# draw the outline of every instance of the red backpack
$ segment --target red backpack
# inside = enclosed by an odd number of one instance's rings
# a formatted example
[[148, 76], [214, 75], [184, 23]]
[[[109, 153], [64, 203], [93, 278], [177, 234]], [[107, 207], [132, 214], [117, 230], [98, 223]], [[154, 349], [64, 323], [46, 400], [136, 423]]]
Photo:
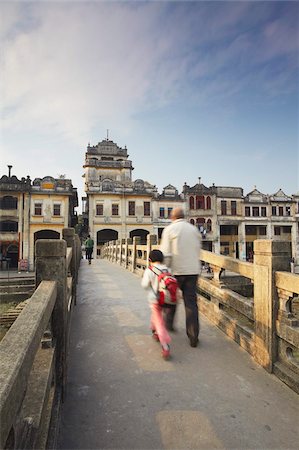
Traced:
[[159, 275], [153, 269], [153, 266], [150, 266], [149, 269], [158, 276], [158, 289], [156, 293], [153, 288], [152, 288], [157, 298], [158, 302], [160, 306], [171, 305], [176, 305], [177, 301], [179, 297], [179, 288], [177, 279], [166, 269], [159, 269], [158, 267], [154, 267], [160, 271]]

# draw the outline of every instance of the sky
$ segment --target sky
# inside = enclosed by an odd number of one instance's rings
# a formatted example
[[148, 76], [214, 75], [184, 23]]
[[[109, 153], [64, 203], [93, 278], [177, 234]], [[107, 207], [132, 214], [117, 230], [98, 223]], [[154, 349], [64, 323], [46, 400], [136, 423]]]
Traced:
[[273, 194], [281, 188], [288, 196], [299, 192], [299, 97], [298, 93], [299, 39], [299, 3], [284, 1], [249, 2], [185, 1], [7, 1], [0, 0], [0, 123], [1, 175], [8, 173], [7, 164], [13, 165], [12, 174], [20, 178], [29, 174], [31, 178], [63, 175], [72, 179], [80, 198], [84, 193], [83, 164], [88, 143], [95, 145], [107, 137], [122, 147], [126, 146], [134, 167], [133, 180], [143, 179], [157, 186], [160, 192], [169, 182], [181, 192], [184, 183], [194, 186], [200, 177], [205, 186], [241, 186], [246, 194], [256, 188], [265, 194]]

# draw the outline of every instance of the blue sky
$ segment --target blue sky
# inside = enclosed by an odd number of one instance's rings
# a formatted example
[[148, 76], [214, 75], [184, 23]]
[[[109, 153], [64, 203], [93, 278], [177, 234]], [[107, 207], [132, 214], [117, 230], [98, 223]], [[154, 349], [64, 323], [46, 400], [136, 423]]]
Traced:
[[0, 120], [1, 174], [7, 173], [6, 164], [13, 164], [13, 173], [20, 177], [30, 174], [32, 178], [65, 174], [83, 196], [83, 164], [87, 143], [93, 145], [105, 138], [108, 128], [110, 138], [122, 147], [126, 145], [134, 167], [133, 179], [141, 178], [157, 185], [160, 191], [169, 182], [181, 190], [185, 181], [192, 186], [201, 178], [204, 185], [242, 186], [246, 195], [255, 186], [262, 192], [271, 194], [282, 188], [288, 195], [299, 191], [298, 75], [299, 55], [299, 2], [219, 2], [159, 1], [146, 2], [62, 1], [10, 2], [1, 1], [0, 6], [0, 33], [2, 50], [0, 55], [1, 111]]

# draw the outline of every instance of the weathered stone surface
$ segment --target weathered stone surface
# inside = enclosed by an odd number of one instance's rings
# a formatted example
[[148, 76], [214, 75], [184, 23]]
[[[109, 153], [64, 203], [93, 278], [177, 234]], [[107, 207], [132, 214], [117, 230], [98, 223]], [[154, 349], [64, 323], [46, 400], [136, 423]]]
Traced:
[[66, 256], [66, 248], [67, 246], [65, 241], [63, 240], [49, 239], [43, 239], [41, 240], [37, 240], [35, 245], [36, 257], [51, 257]]
[[28, 377], [38, 348], [45, 329], [49, 321], [55, 303], [56, 295], [56, 283], [50, 282], [43, 282], [32, 296], [30, 301], [21, 313], [18, 319], [6, 334], [0, 344], [0, 413], [1, 431], [0, 448], [3, 448], [14, 419], [23, 399], [25, 393]]

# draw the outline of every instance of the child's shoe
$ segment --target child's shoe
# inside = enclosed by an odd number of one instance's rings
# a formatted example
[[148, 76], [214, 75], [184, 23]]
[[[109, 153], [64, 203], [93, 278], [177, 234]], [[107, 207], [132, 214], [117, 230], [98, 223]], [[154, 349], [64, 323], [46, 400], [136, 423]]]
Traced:
[[152, 336], [155, 341], [159, 342], [159, 337], [155, 330], [152, 330]]
[[162, 346], [162, 356], [164, 360], [165, 358], [165, 360], [169, 359], [170, 355], [170, 348], [168, 344]]

